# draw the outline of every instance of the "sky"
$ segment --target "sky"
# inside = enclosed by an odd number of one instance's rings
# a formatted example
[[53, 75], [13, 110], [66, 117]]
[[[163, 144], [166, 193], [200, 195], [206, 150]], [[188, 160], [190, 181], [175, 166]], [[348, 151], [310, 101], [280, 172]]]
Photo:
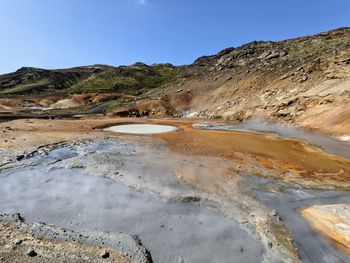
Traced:
[[141, 61], [148, 64], [157, 63], [171, 63], [175, 65], [190, 64], [199, 56], [214, 54], [227, 47], [235, 47], [254, 40], [269, 40], [276, 41], [325, 31], [350, 25], [350, 0], [344, 0], [98, 0], [0, 0], [0, 73], [12, 72], [23, 66], [29, 66], [54, 69], [93, 64], [126, 65]]

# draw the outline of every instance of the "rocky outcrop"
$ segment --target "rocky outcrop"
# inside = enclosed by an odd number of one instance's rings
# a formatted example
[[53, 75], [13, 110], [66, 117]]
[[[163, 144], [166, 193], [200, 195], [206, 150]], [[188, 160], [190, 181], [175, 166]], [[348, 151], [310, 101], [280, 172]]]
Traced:
[[350, 205], [346, 204], [335, 204], [333, 205], [315, 205], [303, 210], [302, 214], [317, 231], [326, 237], [339, 247], [345, 252], [350, 255]]

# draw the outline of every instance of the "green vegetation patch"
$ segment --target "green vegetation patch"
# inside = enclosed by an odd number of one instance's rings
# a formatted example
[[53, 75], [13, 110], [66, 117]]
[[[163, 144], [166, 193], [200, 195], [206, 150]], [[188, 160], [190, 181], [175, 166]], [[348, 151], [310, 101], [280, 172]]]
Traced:
[[[101, 92], [116, 92], [128, 94], [140, 94], [151, 89], [158, 87], [167, 82], [174, 80], [177, 74], [176, 68], [169, 64], [155, 64], [151, 66], [141, 63], [137, 63], [129, 66], [112, 67], [108, 66], [96, 66], [94, 70], [89, 67], [74, 68], [65, 70], [59, 70], [47, 71], [29, 68], [20, 70], [12, 74], [14, 79], [19, 84], [11, 86], [6, 74], [2, 81], [0, 75], [0, 83], [3, 83], [3, 87], [0, 87], [0, 95], [43, 94], [65, 94], [70, 93]], [[35, 76], [36, 80], [25, 80], [29, 77]]]
[[148, 90], [158, 87], [167, 82], [174, 80], [176, 77], [176, 71], [171, 67], [167, 65], [156, 65], [151, 67], [143, 66], [139, 66], [131, 66], [120, 68], [116, 70], [110, 70], [94, 74], [87, 78], [73, 85], [69, 88], [64, 90], [66, 92], [76, 93], [83, 92], [118, 92], [130, 94], [139, 94]]
[[310, 57], [314, 57], [319, 56], [323, 54], [332, 52], [339, 49], [346, 47], [350, 47], [350, 39], [331, 39], [326, 41], [318, 40], [311, 40], [300, 43], [298, 43], [290, 48], [291, 52], [288, 55], [291, 60], [301, 60]]
[[118, 76], [108, 75], [104, 73], [100, 73], [91, 76], [88, 78], [77, 83], [73, 85], [69, 88], [64, 90], [67, 92], [72, 92], [76, 93], [85, 92], [109, 92], [117, 90], [119, 88], [126, 88], [137, 84], [136, 80], [130, 77], [122, 77]]
[[50, 80], [46, 78], [45, 78], [32, 83], [26, 83], [17, 85], [13, 87], [4, 89], [5, 90], [0, 90], [0, 94], [20, 94], [27, 93], [40, 90], [46, 86], [50, 84]]

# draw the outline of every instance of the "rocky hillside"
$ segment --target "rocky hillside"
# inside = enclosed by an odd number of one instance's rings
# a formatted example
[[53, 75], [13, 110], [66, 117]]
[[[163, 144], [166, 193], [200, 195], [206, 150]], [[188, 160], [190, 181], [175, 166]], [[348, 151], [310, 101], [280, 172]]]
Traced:
[[[136, 97], [111, 103], [105, 113], [116, 116], [157, 116], [198, 117], [228, 120], [242, 120], [252, 118], [266, 119], [283, 122], [290, 122], [303, 127], [317, 130], [323, 133], [335, 135], [345, 140], [350, 139], [350, 28], [340, 28], [335, 30], [314, 35], [277, 42], [252, 42], [237, 48], [228, 48], [215, 55], [200, 57], [190, 65], [175, 67], [169, 64], [147, 65], [139, 63], [129, 66], [114, 67], [98, 65], [61, 70], [47, 70], [31, 68], [23, 68], [13, 73], [0, 76], [0, 106], [7, 107], [4, 103], [4, 98], [21, 95], [26, 99], [39, 96], [70, 94], [87, 93], [125, 93]], [[50, 100], [56, 105], [59, 98]], [[93, 99], [83, 101], [95, 101]]]
[[13, 73], [0, 75], [0, 95], [32, 95], [73, 93], [96, 92], [113, 92], [134, 93], [138, 94], [146, 90], [157, 87], [165, 83], [174, 79], [176, 75], [175, 68], [170, 64], [156, 64], [149, 66], [142, 63], [135, 63], [134, 65], [115, 67], [103, 65], [97, 65], [58, 70], [48, 70], [36, 68], [24, 67]]
[[237, 48], [228, 48], [215, 55], [198, 58], [192, 65], [182, 69], [186, 74], [179, 75], [177, 80], [148, 95], [154, 98], [159, 98], [170, 103], [180, 116], [214, 118], [221, 118], [227, 120], [243, 120], [249, 118], [267, 119], [294, 123], [303, 127], [319, 130], [324, 133], [335, 134], [346, 139], [350, 132], [350, 28], [342, 28], [335, 30], [315, 35], [277, 42], [253, 42]]

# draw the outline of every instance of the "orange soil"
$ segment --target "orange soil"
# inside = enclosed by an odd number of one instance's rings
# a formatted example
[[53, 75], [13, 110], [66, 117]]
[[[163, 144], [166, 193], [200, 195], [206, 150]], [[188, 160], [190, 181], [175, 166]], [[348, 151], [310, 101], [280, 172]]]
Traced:
[[[280, 138], [275, 136], [259, 135], [251, 133], [224, 131], [212, 131], [198, 130], [185, 126], [183, 130], [175, 133], [154, 135], [154, 137], [162, 139], [167, 142], [168, 147], [175, 151], [187, 154], [191, 154], [211, 156], [221, 156], [240, 162], [245, 161], [245, 156], [249, 156], [253, 159], [251, 165], [262, 164], [264, 168], [279, 169], [283, 172], [278, 176], [287, 179], [288, 176], [296, 176], [308, 180], [313, 180], [325, 183], [342, 183], [346, 187], [350, 186], [349, 182], [350, 178], [350, 161], [339, 157], [329, 155], [319, 150], [312, 147], [306, 143], [298, 140]], [[256, 171], [255, 175], [259, 175], [259, 171]], [[289, 172], [293, 174], [286, 174]]]
[[316, 205], [303, 210], [302, 214], [316, 230], [329, 239], [337, 246], [341, 248], [344, 252], [350, 255], [350, 212], [350, 206], [346, 204], [337, 204], [335, 205]]
[[[193, 122], [185, 120], [176, 120], [170, 119], [152, 120], [123, 118], [103, 118], [99, 119], [69, 120], [18, 120], [4, 123], [0, 123], [0, 147], [11, 149], [17, 151], [23, 151], [29, 148], [61, 141], [75, 141], [83, 139], [91, 139], [100, 137], [106, 134], [113, 136], [121, 136], [120, 134], [101, 132], [100, 128], [106, 126], [122, 123], [140, 122], [171, 124], [180, 127], [179, 131], [170, 133], [153, 135], [150, 136], [165, 141], [168, 147], [178, 153], [206, 156], [220, 156], [242, 164], [244, 170], [237, 170], [238, 173], [243, 173], [249, 170], [249, 174], [261, 175], [261, 168], [268, 169], [268, 176], [276, 177], [301, 183], [310, 183], [327, 187], [338, 187], [350, 189], [350, 161], [345, 159], [327, 154], [299, 140], [287, 139], [269, 135], [261, 135], [243, 132], [215, 131], [198, 130], [192, 127]], [[2, 132], [9, 125], [14, 131]]]

